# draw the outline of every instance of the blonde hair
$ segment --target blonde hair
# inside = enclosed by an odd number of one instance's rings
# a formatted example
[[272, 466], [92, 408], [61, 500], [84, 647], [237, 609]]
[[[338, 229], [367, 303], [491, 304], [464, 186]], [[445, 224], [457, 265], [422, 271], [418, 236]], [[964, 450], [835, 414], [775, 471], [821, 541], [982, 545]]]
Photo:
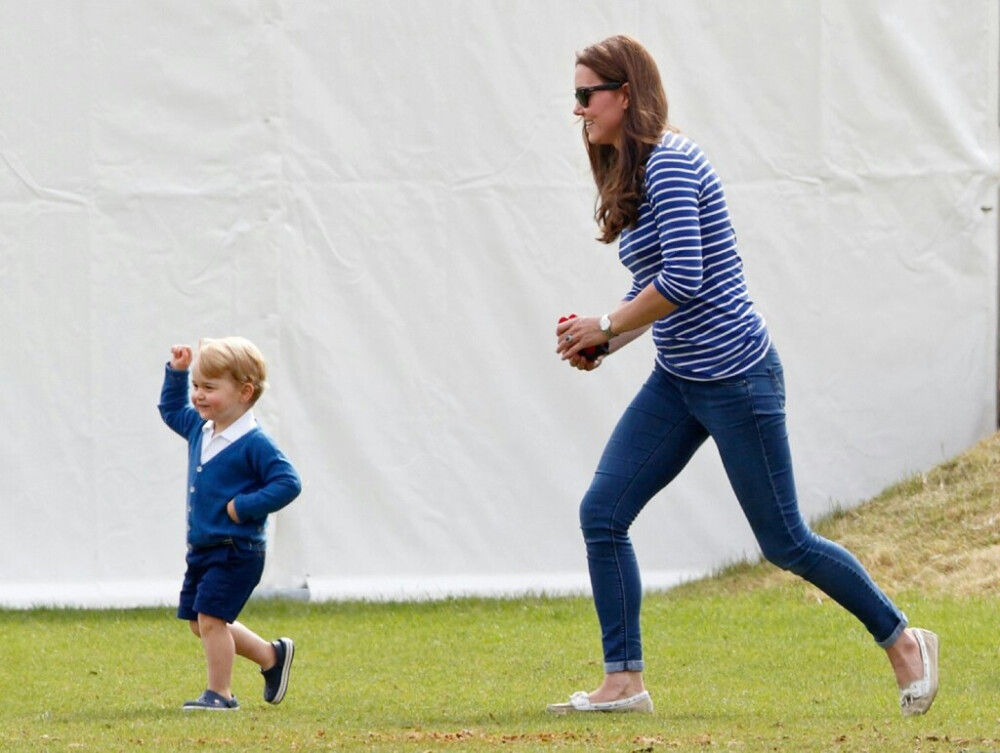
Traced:
[[669, 122], [667, 99], [656, 63], [647, 50], [633, 37], [617, 35], [591, 45], [576, 55], [576, 63], [592, 70], [602, 81], [627, 83], [629, 104], [623, 122], [621, 147], [590, 144], [584, 123], [582, 133], [598, 192], [595, 215], [600, 232], [599, 241], [610, 243], [620, 236], [621, 231], [636, 224], [644, 191], [645, 161], [665, 131], [677, 131]]
[[203, 338], [199, 341], [195, 366], [202, 376], [209, 379], [230, 378], [240, 385], [251, 383], [254, 391], [250, 401], [250, 406], [254, 405], [267, 387], [267, 371], [266, 362], [260, 350], [248, 339], [236, 335], [219, 339]]

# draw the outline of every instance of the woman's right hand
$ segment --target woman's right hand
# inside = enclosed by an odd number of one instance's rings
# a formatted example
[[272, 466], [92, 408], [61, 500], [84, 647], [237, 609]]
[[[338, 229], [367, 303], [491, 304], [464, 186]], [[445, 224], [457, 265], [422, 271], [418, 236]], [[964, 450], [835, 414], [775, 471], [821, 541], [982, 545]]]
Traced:
[[591, 371], [599, 367], [605, 358], [605, 355], [600, 355], [591, 360], [578, 353], [567, 360], [567, 364], [579, 370], [586, 371]]
[[175, 370], [186, 371], [190, 366], [192, 359], [192, 351], [189, 345], [175, 345], [171, 347], [171, 353], [172, 357], [170, 363], [170, 367]]

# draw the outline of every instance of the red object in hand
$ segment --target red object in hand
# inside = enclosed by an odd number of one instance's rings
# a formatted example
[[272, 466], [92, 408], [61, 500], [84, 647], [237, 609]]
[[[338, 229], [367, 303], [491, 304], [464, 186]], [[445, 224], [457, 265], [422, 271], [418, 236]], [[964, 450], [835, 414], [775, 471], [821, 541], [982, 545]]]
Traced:
[[[607, 344], [603, 344], [598, 346], [590, 346], [578, 352], [583, 355], [586, 360], [593, 361], [599, 357], [608, 353], [609, 349]], [[558, 322], [561, 323], [577, 317], [576, 313], [572, 313], [568, 316], [564, 316], [559, 318]]]

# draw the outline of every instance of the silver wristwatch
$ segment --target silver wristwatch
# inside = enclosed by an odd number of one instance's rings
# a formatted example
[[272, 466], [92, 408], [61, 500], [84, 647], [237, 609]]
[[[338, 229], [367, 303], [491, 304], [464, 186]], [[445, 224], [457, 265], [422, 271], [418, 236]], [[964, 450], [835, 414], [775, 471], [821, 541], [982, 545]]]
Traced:
[[606, 313], [600, 317], [599, 326], [602, 332], [610, 339], [615, 337], [617, 333], [612, 330], [612, 323], [610, 318], [610, 314]]

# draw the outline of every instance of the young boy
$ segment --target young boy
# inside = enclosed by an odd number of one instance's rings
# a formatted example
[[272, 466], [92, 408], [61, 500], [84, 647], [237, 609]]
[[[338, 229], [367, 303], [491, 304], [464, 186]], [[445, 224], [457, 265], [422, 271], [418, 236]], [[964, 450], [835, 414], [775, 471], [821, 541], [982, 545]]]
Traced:
[[200, 698], [184, 703], [184, 710], [236, 710], [240, 706], [230, 690], [235, 654], [257, 662], [264, 678], [264, 699], [271, 704], [280, 703], [286, 693], [295, 644], [287, 637], [269, 643], [235, 620], [263, 575], [266, 516], [288, 505], [302, 490], [297, 472], [271, 439], [257, 425], [252, 408], [266, 387], [266, 364], [259, 350], [245, 338], [231, 337], [216, 340], [202, 339], [193, 365], [190, 400], [188, 390], [188, 369], [192, 364], [192, 349], [186, 345], [172, 346], [158, 409], [165, 423], [189, 442], [189, 461], [187, 481], [187, 565], [177, 616], [188, 621], [192, 632], [201, 638], [207, 662], [208, 684]]

